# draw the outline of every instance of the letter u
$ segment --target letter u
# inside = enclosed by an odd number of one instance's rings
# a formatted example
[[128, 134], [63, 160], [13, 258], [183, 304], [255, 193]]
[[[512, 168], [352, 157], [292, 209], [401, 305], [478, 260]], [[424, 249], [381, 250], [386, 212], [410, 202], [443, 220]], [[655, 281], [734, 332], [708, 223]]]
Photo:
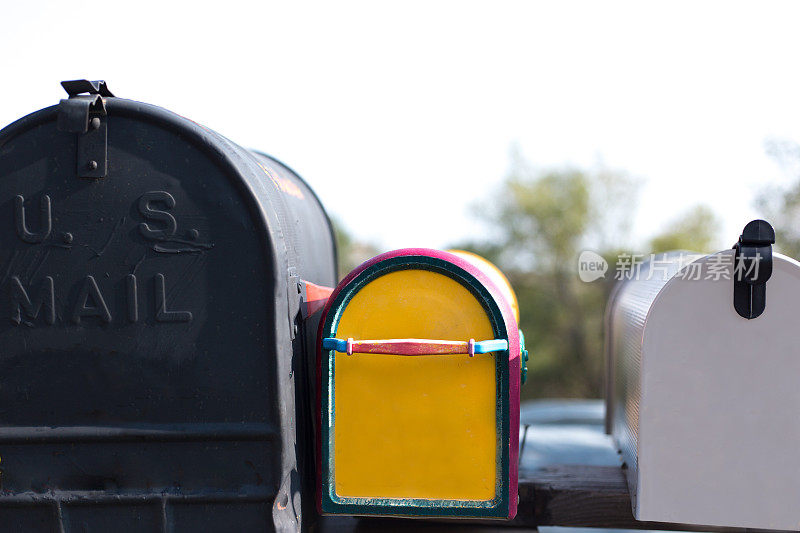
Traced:
[[49, 195], [43, 195], [40, 201], [40, 231], [37, 233], [30, 232], [27, 227], [24, 203], [24, 197], [18, 194], [15, 199], [15, 212], [16, 230], [18, 235], [21, 240], [27, 243], [40, 243], [48, 237], [52, 229], [51, 202]]

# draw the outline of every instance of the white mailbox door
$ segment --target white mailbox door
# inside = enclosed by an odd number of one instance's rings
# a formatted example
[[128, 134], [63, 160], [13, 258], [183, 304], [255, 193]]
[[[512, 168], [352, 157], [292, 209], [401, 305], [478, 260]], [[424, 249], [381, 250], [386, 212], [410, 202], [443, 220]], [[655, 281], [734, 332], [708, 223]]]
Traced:
[[648, 315], [643, 339], [638, 453], [638, 492], [637, 519], [645, 520], [774, 529], [800, 529], [800, 263], [779, 254], [774, 254], [773, 274], [767, 283], [766, 308], [760, 317], [750, 320], [740, 317], [732, 305], [733, 250], [699, 259], [708, 267], [722, 257], [728, 266], [727, 278], [702, 275], [700, 280], [674, 276], [658, 294]]

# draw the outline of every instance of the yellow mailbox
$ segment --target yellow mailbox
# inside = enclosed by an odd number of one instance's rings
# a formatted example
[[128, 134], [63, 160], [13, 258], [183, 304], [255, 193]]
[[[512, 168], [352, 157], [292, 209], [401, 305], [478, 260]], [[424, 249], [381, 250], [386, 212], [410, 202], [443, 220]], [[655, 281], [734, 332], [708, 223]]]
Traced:
[[363, 264], [340, 283], [329, 300], [322, 317], [319, 336], [319, 422], [318, 426], [319, 504], [322, 513], [489, 518], [511, 518], [516, 514], [519, 416], [520, 357], [519, 330], [509, 297], [476, 262], [450, 253], [425, 249], [408, 249], [385, 253]]

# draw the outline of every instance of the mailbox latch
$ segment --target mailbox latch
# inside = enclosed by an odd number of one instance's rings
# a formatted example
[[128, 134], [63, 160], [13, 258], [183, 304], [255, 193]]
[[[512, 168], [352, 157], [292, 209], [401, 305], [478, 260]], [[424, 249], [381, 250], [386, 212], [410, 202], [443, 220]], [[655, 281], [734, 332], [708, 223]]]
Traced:
[[114, 96], [107, 87], [105, 81], [74, 80], [60, 82], [70, 97], [59, 102], [58, 130], [77, 134], [76, 172], [79, 178], [103, 178], [107, 176], [108, 170], [107, 130], [105, 98]]
[[734, 307], [739, 315], [747, 319], [754, 319], [761, 315], [765, 309], [766, 299], [766, 282], [771, 277], [773, 264], [772, 255], [772, 246], [775, 242], [775, 232], [771, 225], [763, 220], [753, 220], [746, 225], [738, 241], [734, 246]]

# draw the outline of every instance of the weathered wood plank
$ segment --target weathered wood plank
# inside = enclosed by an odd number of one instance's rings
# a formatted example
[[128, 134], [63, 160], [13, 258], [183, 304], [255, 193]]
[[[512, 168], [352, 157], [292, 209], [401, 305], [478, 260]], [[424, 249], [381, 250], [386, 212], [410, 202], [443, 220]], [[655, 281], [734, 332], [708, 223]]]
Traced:
[[523, 472], [524, 477], [520, 479], [520, 502], [518, 516], [509, 525], [534, 527], [539, 526], [559, 526], [686, 531], [735, 532], [752, 532], [758, 530], [653, 522], [642, 522], [634, 519], [626, 482], [621, 468], [608, 466], [554, 465], [531, 472]]
[[472, 521], [445, 521], [436, 522], [425, 520], [364, 518], [359, 520], [350, 518], [324, 518], [320, 530], [329, 532], [372, 531], [402, 532], [411, 531], [460, 531], [482, 533], [501, 531], [506, 526], [534, 529], [539, 526], [556, 526], [675, 531], [700, 531], [734, 533], [752, 533], [761, 530], [636, 521], [633, 516], [626, 482], [621, 468], [605, 466], [567, 465], [553, 465], [533, 471], [522, 471], [519, 489], [520, 501], [517, 517], [511, 521], [495, 521], [479, 523]]

